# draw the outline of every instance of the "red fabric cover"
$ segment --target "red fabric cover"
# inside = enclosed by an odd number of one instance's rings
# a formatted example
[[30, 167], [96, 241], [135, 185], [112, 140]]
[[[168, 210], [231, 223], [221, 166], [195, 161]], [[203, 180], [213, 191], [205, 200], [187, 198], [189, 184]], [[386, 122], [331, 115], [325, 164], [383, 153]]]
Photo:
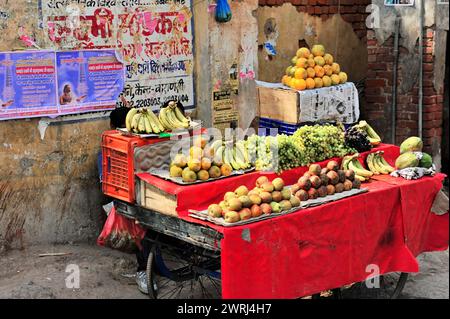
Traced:
[[[449, 215], [438, 216], [430, 211], [435, 196], [442, 186], [443, 174], [412, 181], [385, 176], [363, 185], [371, 190], [364, 194], [279, 217], [247, 225], [227, 228], [215, 225], [188, 217], [187, 208], [204, 209], [211, 203], [220, 201], [226, 191], [231, 191], [240, 185], [253, 186], [260, 173], [254, 173], [187, 187], [176, 185], [148, 175], [140, 175], [143, 179], [170, 193], [178, 195], [179, 215], [182, 219], [214, 228], [225, 235], [221, 245], [222, 297], [227, 298], [295, 298], [365, 280], [371, 273], [366, 271], [366, 267], [371, 264], [378, 265], [381, 274], [398, 271], [405, 272], [415, 272], [420, 271], [415, 256], [425, 251], [442, 250], [448, 248], [448, 234]], [[282, 174], [287, 184], [293, 184], [307, 168], [298, 168]], [[399, 153], [397, 146], [382, 145], [387, 161], [392, 164]], [[271, 180], [276, 174], [268, 174]]]

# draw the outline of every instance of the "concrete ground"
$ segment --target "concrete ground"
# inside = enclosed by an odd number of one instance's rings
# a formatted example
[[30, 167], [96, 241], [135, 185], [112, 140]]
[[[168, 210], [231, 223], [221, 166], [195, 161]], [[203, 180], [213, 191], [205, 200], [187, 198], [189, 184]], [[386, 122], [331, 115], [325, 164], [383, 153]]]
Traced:
[[[136, 267], [136, 256], [122, 253], [106, 248], [87, 245], [58, 245], [56, 246], [37, 246], [19, 250], [10, 251], [0, 256], [0, 298], [135, 298], [139, 299], [147, 297], [138, 291], [133, 278], [129, 276], [134, 274]], [[421, 272], [410, 276], [401, 297], [410, 299], [419, 298], [449, 298], [449, 250], [441, 252], [423, 254], [419, 257]], [[80, 271], [80, 289], [66, 288], [66, 278], [72, 274], [70, 265], [77, 265]], [[367, 293], [360, 288], [351, 290], [343, 294], [345, 298], [380, 298], [380, 294]], [[70, 253], [70, 255], [55, 257], [39, 257], [38, 255], [44, 253]], [[188, 297], [186, 294], [180, 297]]]

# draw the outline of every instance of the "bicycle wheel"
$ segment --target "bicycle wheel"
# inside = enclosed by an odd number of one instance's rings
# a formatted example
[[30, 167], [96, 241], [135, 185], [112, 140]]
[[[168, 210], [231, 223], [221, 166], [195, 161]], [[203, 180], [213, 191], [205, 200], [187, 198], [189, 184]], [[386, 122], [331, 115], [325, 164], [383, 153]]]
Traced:
[[183, 298], [210, 299], [221, 298], [221, 293], [220, 268], [220, 256], [213, 257], [205, 255], [202, 250], [194, 247], [190, 249], [175, 249], [167, 247], [154, 246], [149, 256], [147, 266], [147, 278], [149, 290], [149, 297], [155, 299], [178, 299]]

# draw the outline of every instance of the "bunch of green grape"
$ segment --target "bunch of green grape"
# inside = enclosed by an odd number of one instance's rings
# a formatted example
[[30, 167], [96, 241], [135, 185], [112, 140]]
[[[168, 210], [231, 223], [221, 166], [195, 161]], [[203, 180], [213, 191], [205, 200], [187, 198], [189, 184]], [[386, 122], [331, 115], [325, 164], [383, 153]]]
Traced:
[[313, 126], [304, 126], [298, 129], [291, 138], [295, 144], [299, 147], [303, 155], [302, 162], [302, 166], [321, 161], [334, 157], [342, 157], [354, 151], [345, 145], [345, 137], [343, 128], [338, 126], [330, 125], [315, 125]]
[[246, 146], [251, 164], [255, 166], [256, 170], [263, 171], [273, 171], [273, 163], [275, 162], [273, 159], [273, 154], [271, 144], [272, 141], [265, 136], [251, 135], [246, 141]]
[[277, 136], [278, 152], [278, 172], [302, 166], [303, 162], [303, 153], [301, 149], [294, 141], [293, 137], [282, 134]]

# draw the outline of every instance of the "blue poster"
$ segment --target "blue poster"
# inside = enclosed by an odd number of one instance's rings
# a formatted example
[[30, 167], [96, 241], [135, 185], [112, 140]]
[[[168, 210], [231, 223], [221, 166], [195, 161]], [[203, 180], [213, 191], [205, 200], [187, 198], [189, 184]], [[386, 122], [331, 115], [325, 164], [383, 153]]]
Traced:
[[56, 55], [58, 94], [57, 102], [62, 113], [66, 113], [74, 111], [114, 108], [119, 95], [123, 90], [125, 74], [123, 64], [117, 60], [114, 50], [95, 50], [93, 51], [81, 51], [57, 52]]
[[23, 52], [12, 52], [0, 53], [0, 119], [9, 119], [47, 115], [48, 116], [57, 115], [58, 111], [56, 96], [56, 77], [55, 52], [39, 51], [25, 51]]

